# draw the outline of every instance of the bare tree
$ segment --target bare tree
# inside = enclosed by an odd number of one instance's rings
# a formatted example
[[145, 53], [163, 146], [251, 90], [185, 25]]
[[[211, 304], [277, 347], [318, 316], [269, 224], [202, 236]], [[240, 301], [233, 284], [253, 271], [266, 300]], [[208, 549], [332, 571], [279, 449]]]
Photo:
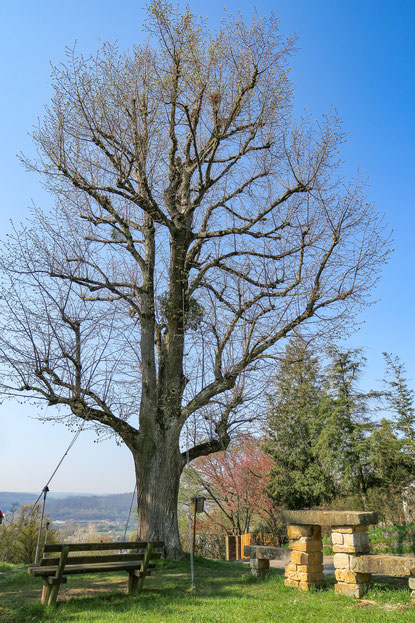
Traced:
[[189, 420], [198, 428], [188, 455], [191, 460], [227, 447], [232, 431], [256, 414], [243, 403], [264, 376], [264, 367], [281, 351], [284, 340], [301, 324], [322, 335], [332, 335], [363, 305], [387, 254], [381, 220], [364, 196], [364, 179], [343, 180], [338, 152], [344, 137], [335, 111], [318, 120], [293, 120], [288, 61], [295, 42], [278, 34], [278, 19], [254, 16], [250, 24], [229, 15], [215, 34], [187, 10], [183, 15], [161, 0], [155, 0], [148, 8], [146, 28], [156, 45], [145, 43], [125, 54], [106, 43], [94, 57], [86, 59], [69, 50], [67, 62], [53, 69], [54, 97], [34, 135], [40, 157], [26, 166], [41, 173], [47, 188], [56, 196], [56, 212], [47, 216], [37, 210], [25, 228], [16, 230], [4, 247], [1, 343], [3, 392], [42, 400], [58, 407], [56, 418], [77, 417], [116, 433], [132, 452], [135, 463], [141, 537], [165, 539], [170, 555], [181, 554], [176, 515], [179, 480], [186, 458], [180, 439]]

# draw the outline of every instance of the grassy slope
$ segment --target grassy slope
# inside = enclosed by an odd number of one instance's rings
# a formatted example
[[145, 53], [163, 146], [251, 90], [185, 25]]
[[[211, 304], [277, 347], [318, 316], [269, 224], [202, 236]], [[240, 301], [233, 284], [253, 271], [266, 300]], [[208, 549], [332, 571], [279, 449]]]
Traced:
[[268, 581], [257, 581], [250, 577], [248, 566], [236, 563], [227, 563], [197, 559], [195, 564], [197, 591], [193, 593], [189, 591], [189, 567], [187, 563], [161, 562], [155, 575], [146, 579], [143, 592], [137, 598], [126, 595], [126, 574], [69, 577], [67, 584], [62, 587], [57, 608], [42, 608], [39, 602], [42, 582], [23, 571], [10, 576], [0, 576], [0, 623], [32, 623], [36, 621], [59, 623], [242, 623], [277, 621], [279, 623], [347, 623], [392, 622], [407, 623], [415, 621], [415, 605], [411, 604], [407, 583], [390, 580], [374, 581], [371, 589], [365, 599], [377, 602], [362, 607], [363, 602], [333, 595], [333, 576], [327, 579], [328, 589], [312, 593], [304, 593], [283, 586], [283, 572], [274, 569]]

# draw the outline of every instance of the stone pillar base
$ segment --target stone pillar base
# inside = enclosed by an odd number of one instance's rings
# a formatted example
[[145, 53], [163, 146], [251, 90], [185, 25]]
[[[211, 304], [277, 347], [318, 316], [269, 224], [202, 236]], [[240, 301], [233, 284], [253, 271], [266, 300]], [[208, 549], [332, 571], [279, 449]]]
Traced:
[[251, 574], [255, 577], [259, 578], [263, 578], [269, 575], [270, 563], [269, 559], [256, 559], [251, 558], [250, 561]]
[[288, 578], [287, 577], [284, 581], [285, 586], [291, 587], [293, 588], [297, 588], [303, 591], [307, 591], [320, 588], [324, 585], [324, 579], [317, 581], [299, 581]]
[[354, 566], [353, 562], [360, 555], [368, 553], [370, 548], [369, 538], [366, 525], [360, 525], [358, 526], [337, 526], [332, 528], [332, 542], [334, 555], [333, 560], [335, 568], [335, 574], [337, 582], [335, 586], [335, 593], [358, 598], [363, 596], [367, 589], [371, 578], [371, 574], [359, 573], [353, 571]]
[[334, 587], [336, 594], [340, 594], [345, 595], [351, 597], [359, 598], [363, 597], [367, 589], [367, 584], [365, 583], [352, 584], [337, 582]]
[[411, 591], [411, 596], [412, 600], [415, 600], [415, 577], [410, 577], [408, 581], [409, 587]]
[[321, 526], [305, 525], [288, 525], [287, 530], [289, 539], [290, 561], [285, 568], [285, 585], [291, 587], [299, 588], [300, 590], [307, 591], [313, 588], [321, 587], [324, 583], [321, 532]]

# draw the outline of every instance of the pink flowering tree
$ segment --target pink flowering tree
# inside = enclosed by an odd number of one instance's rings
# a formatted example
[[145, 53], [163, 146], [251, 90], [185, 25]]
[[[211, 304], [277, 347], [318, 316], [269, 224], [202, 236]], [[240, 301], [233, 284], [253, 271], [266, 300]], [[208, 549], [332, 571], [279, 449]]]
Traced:
[[249, 532], [255, 523], [263, 523], [269, 520], [273, 514], [273, 505], [267, 494], [267, 489], [269, 482], [269, 472], [273, 465], [273, 459], [262, 450], [260, 442], [251, 436], [245, 435], [238, 438], [237, 442], [229, 449], [207, 456], [201, 457], [194, 462], [194, 468], [198, 479], [208, 499], [212, 501], [221, 512], [218, 517], [217, 508], [210, 515], [219, 523], [221, 514], [224, 527], [230, 524], [234, 532], [241, 533]]

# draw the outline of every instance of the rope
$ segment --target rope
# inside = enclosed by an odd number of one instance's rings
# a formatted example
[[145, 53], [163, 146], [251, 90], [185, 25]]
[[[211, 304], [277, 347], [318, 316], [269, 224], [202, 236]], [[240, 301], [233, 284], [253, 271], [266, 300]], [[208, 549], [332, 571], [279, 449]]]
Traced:
[[135, 495], [137, 487], [137, 483], [136, 482], [132, 496], [130, 507], [126, 524], [124, 533], [123, 542], [125, 542], [126, 538], [127, 531], [129, 523]]
[[[7, 554], [11, 546], [14, 541], [14, 538], [22, 526], [29, 518], [33, 513], [36, 507], [42, 496], [44, 496], [43, 510], [44, 511], [45, 500], [46, 498], [45, 489], [49, 490], [48, 486], [51, 482], [61, 465], [63, 461], [77, 440], [86, 422], [82, 421], [78, 429], [58, 463], [51, 475], [45, 486], [39, 495], [36, 500], [28, 510], [26, 514], [22, 519], [16, 528], [9, 542], [4, 549], [0, 554], [0, 559], [4, 558]], [[42, 522], [43, 520], [43, 512], [42, 513]]]
[[[77, 440], [84, 427], [86, 422], [82, 421], [80, 426], [74, 437], [60, 460], [56, 467], [45, 486], [48, 487], [53, 478], [60, 467], [63, 461]], [[35, 504], [39, 501], [43, 493], [43, 489], [42, 492], [39, 496]]]

